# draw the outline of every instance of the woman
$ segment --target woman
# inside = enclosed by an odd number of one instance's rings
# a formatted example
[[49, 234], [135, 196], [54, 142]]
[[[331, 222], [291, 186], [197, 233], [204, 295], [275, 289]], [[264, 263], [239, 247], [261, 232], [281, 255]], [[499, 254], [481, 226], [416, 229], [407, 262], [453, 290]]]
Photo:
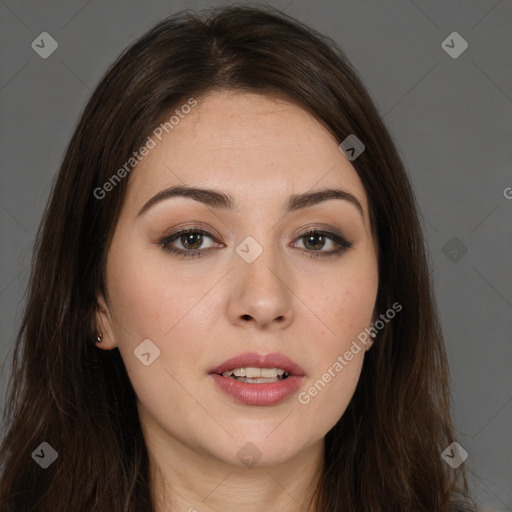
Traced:
[[343, 52], [330, 40], [274, 9], [233, 7], [214, 10], [207, 18], [184, 12], [162, 21], [125, 51], [104, 76], [87, 105], [68, 148], [38, 234], [26, 309], [15, 348], [8, 420], [10, 425], [2, 445], [1, 510], [103, 511], [256, 510], [354, 512], [475, 510], [468, 493], [463, 464], [453, 470], [440, 455], [455, 439], [451, 418], [446, 356], [429, 279], [429, 272], [414, 195], [397, 151], [373, 103]]

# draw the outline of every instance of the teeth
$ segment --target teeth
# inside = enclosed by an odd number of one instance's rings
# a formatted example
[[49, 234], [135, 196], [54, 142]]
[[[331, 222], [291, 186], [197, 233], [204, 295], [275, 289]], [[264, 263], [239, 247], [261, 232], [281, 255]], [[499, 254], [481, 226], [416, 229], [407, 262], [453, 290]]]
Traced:
[[236, 377], [245, 377], [249, 379], [261, 378], [266, 379], [272, 379], [277, 377], [282, 376], [286, 373], [288, 376], [288, 373], [281, 369], [275, 368], [268, 368], [248, 367], [243, 368], [238, 368], [227, 371], [222, 374], [225, 377], [229, 377], [233, 375]]
[[285, 374], [284, 370], [280, 369], [272, 368], [262, 368], [261, 371], [261, 377], [264, 378], [273, 378], [277, 376], [281, 376]]
[[277, 382], [283, 379], [278, 377], [270, 378], [253, 378], [235, 377], [231, 377], [241, 382], [258, 384], [265, 383], [270, 383]]

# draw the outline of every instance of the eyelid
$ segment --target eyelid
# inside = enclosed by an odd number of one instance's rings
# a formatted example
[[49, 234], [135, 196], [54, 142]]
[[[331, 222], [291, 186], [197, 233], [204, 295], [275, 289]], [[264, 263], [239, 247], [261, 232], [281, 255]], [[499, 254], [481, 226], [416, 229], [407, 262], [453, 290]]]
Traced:
[[[190, 233], [196, 233], [200, 234], [204, 237], [208, 237], [218, 245], [226, 245], [221, 242], [217, 241], [220, 237], [201, 227], [192, 226], [190, 227], [185, 227], [177, 230], [168, 235], [163, 236], [157, 243], [161, 243], [164, 242], [168, 243], [173, 242], [180, 238], [183, 235]], [[203, 252], [210, 249], [203, 249], [199, 250]], [[194, 252], [190, 250], [186, 252]]]
[[191, 231], [196, 232], [202, 232], [212, 237], [217, 239], [217, 240], [221, 238], [220, 234], [218, 234], [216, 230], [209, 226], [202, 225], [200, 222], [196, 224], [180, 224], [170, 229], [165, 230], [161, 238], [167, 238], [167, 239], [180, 233], [186, 233]]
[[311, 223], [305, 226], [295, 235], [295, 238], [305, 235], [313, 231], [314, 232], [324, 233], [331, 234], [335, 235], [341, 238], [346, 238], [342, 234], [336, 227], [326, 224]]
[[[303, 238], [308, 235], [318, 235], [328, 239], [337, 245], [337, 249], [329, 251], [316, 251], [298, 247], [300, 251], [310, 257], [324, 257], [339, 256], [353, 246], [353, 242], [346, 239], [337, 229], [329, 227], [323, 229], [314, 224], [304, 227], [294, 238], [295, 241]], [[166, 252], [175, 254], [183, 259], [189, 258], [194, 259], [196, 255], [200, 257], [204, 254], [209, 253], [213, 247], [202, 249], [189, 250], [172, 248], [169, 245], [185, 234], [190, 233], [197, 233], [203, 236], [211, 239], [219, 246], [218, 237], [210, 232], [209, 230], [199, 226], [186, 226], [171, 233], [161, 238], [156, 242]], [[220, 243], [221, 247], [226, 244]], [[296, 247], [295, 242], [292, 247]]]

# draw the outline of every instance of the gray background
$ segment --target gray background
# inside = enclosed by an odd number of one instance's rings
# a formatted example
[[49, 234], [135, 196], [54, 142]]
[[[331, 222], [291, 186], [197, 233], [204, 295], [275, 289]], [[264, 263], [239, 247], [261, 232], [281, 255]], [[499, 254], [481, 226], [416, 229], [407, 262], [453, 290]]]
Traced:
[[[512, 3], [508, 1], [339, 1], [288, 0], [270, 3], [335, 39], [354, 64], [380, 110], [411, 175], [424, 220], [439, 305], [452, 372], [454, 410], [459, 442], [470, 455], [465, 463], [470, 471], [471, 487], [482, 510], [512, 511], [512, 384], [510, 335], [512, 331], [511, 236], [512, 188], [511, 158], [512, 68]], [[1, 321], [0, 346], [3, 365], [0, 377], [0, 390], [5, 394], [14, 339], [20, 319], [34, 236], [54, 177], [81, 111], [103, 72], [125, 47], [160, 19], [183, 8], [217, 6], [221, 2], [89, 1], [44, 2], [7, 0], [0, 2], [0, 101], [1, 109], [0, 142], [1, 181], [0, 204], [0, 281]], [[49, 32], [60, 46], [48, 59], [42, 59], [30, 45], [43, 32]], [[455, 30], [470, 44], [458, 58], [451, 58], [440, 45]]]

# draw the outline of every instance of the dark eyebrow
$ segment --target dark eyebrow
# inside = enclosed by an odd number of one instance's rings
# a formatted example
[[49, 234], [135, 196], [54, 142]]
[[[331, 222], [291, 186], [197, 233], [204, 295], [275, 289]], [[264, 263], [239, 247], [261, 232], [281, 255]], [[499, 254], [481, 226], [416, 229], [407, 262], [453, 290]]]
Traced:
[[[237, 204], [233, 197], [225, 193], [216, 190], [178, 185], [162, 190], [146, 202], [137, 215], [141, 215], [157, 203], [173, 197], [183, 197], [190, 198], [214, 208], [218, 208], [228, 210], [234, 210]], [[338, 189], [325, 189], [323, 190], [292, 195], [289, 199], [284, 211], [285, 214], [301, 209], [313, 206], [322, 202], [333, 199], [338, 199], [347, 201], [357, 207], [364, 218], [364, 211], [360, 202], [355, 196], [345, 191]]]

